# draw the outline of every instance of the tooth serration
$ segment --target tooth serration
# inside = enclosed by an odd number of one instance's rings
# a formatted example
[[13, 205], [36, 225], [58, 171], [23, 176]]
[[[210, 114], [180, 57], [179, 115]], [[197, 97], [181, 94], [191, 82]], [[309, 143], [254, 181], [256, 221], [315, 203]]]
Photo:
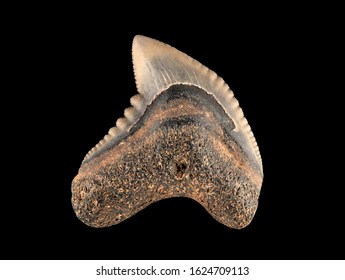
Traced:
[[124, 115], [126, 117], [129, 122], [133, 123], [137, 117], [138, 113], [138, 112], [134, 107], [130, 107], [126, 109], [125, 108]]
[[130, 100], [131, 105], [137, 110], [137, 111], [142, 112], [144, 111], [146, 106], [144, 97], [142, 95], [138, 94], [136, 95], [134, 95]]
[[114, 136], [118, 135], [120, 131], [118, 127], [112, 127], [108, 132], [109, 135]]
[[128, 124], [128, 122], [126, 118], [122, 117], [123, 118], [119, 118], [116, 122], [116, 126], [121, 130], [125, 130]]

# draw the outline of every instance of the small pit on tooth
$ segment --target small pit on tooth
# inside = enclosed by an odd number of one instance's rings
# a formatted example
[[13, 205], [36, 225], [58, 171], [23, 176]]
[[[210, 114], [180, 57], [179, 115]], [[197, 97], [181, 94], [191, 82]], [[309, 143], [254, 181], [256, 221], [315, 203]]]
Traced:
[[174, 161], [173, 167], [174, 165], [174, 170], [175, 178], [178, 180], [182, 180], [186, 175], [188, 167], [187, 162], [184, 160], [180, 160], [178, 161]]

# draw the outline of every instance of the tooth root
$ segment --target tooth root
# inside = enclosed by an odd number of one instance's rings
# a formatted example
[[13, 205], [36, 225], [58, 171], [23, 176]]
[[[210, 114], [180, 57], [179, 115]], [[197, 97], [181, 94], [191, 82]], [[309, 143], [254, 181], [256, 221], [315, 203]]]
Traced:
[[143, 96], [139, 94], [135, 95], [130, 99], [130, 101], [131, 105], [137, 110], [140, 112], [142, 112], [145, 108], [145, 100]]
[[116, 123], [116, 126], [121, 130], [125, 130], [128, 124], [128, 122], [126, 118], [119, 118]]
[[134, 121], [137, 117], [138, 116], [138, 112], [135, 108], [131, 107], [126, 109], [125, 108], [124, 115], [128, 120], [130, 122], [134, 122]]

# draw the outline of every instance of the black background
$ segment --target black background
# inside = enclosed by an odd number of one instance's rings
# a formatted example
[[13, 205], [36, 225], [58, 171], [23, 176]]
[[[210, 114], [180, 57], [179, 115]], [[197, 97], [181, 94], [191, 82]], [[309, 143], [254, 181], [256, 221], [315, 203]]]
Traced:
[[[344, 258], [343, 208], [340, 200], [342, 185], [334, 182], [325, 169], [334, 162], [324, 160], [324, 119], [318, 108], [322, 91], [318, 70], [323, 62], [320, 40], [322, 25], [316, 20], [303, 20], [307, 12], [289, 14], [280, 12], [263, 14], [255, 11], [238, 16], [236, 11], [229, 10], [218, 16], [219, 8], [202, 14], [181, 9], [171, 17], [163, 11], [146, 14], [141, 18], [128, 14], [128, 23], [117, 18], [121, 10], [112, 10], [115, 14], [78, 11], [41, 15], [20, 23], [14, 38], [11, 70], [20, 78], [13, 80], [10, 94], [15, 105], [11, 115], [20, 116], [7, 123], [12, 130], [14, 150], [4, 148], [4, 154], [11, 156], [6, 161], [2, 202], [2, 225], [3, 247], [0, 251], [0, 258], [5, 259], [333, 259]], [[90, 228], [77, 219], [71, 206], [70, 186], [84, 156], [107, 132], [123, 114], [123, 110], [130, 105], [129, 98], [136, 93], [131, 56], [131, 42], [136, 34], [146, 35], [167, 43], [190, 55], [223, 77], [234, 92], [253, 130], [261, 151], [265, 176], [257, 212], [253, 221], [247, 228], [240, 230], [230, 229], [214, 220], [198, 203], [186, 198], [175, 198], [158, 202], [118, 225], [102, 229]]]

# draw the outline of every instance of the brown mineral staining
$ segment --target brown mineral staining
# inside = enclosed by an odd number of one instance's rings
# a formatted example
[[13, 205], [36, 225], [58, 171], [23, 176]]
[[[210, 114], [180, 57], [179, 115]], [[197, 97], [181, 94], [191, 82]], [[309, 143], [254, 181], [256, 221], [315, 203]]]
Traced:
[[191, 198], [199, 202], [218, 221], [232, 228], [243, 228], [251, 222], [256, 210], [263, 177], [261, 158], [254, 136], [232, 92], [222, 79], [198, 62], [169, 46], [149, 38], [141, 36], [136, 36], [133, 43], [133, 58], [135, 75], [139, 94], [130, 99], [133, 106], [125, 111], [125, 117], [119, 120], [116, 127], [110, 129], [109, 134], [87, 154], [80, 168], [79, 173], [72, 182], [72, 205], [79, 219], [92, 227], [105, 227], [120, 223], [152, 203], [165, 198], [182, 196]]

